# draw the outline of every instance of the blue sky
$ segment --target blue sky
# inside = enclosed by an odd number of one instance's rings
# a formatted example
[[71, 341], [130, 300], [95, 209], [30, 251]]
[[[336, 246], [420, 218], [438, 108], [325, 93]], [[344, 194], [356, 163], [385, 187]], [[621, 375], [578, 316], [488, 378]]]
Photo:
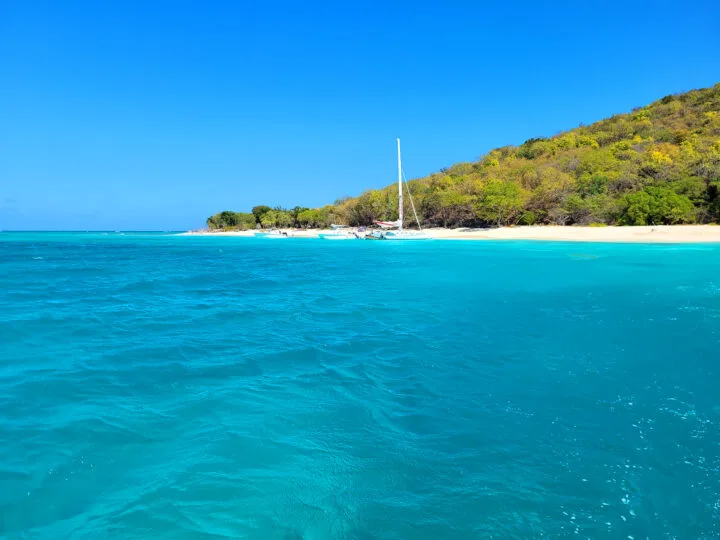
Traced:
[[0, 229], [186, 229], [202, 226], [207, 216], [223, 209], [246, 210], [256, 204], [317, 206], [394, 181], [396, 136], [402, 138], [407, 177], [419, 177], [459, 161], [473, 160], [492, 148], [564, 130], [648, 103], [667, 94], [720, 82], [720, 10], [715, 2], [505, 2], [486, 7], [483, 2], [275, 2], [166, 1], [50, 2], [0, 0]]

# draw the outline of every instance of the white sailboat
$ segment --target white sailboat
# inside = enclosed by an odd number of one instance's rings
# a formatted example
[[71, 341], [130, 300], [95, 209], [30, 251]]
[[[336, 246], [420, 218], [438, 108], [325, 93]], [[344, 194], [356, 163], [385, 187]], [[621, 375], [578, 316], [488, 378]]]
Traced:
[[320, 234], [317, 236], [321, 239], [330, 240], [354, 240], [358, 239], [358, 235], [353, 232], [346, 229], [345, 226], [339, 225], [331, 225], [332, 232]]
[[[403, 189], [402, 166], [400, 140], [398, 137], [397, 142], [398, 166], [398, 192], [399, 202], [398, 211], [399, 219], [394, 222], [390, 222], [374, 221], [384, 229], [396, 228], [398, 230], [387, 230], [375, 231], [370, 235], [373, 239], [392, 240], [427, 240], [432, 239], [421, 230], [417, 231], [408, 231], [403, 229], [403, 223], [404, 219], [403, 210]], [[420, 224], [416, 212], [415, 217], [419, 228]], [[410, 194], [411, 200], [412, 205], [412, 198]]]
[[271, 229], [271, 230], [259, 232], [255, 232], [253, 236], [267, 239], [288, 238], [289, 236], [287, 232], [275, 229]]

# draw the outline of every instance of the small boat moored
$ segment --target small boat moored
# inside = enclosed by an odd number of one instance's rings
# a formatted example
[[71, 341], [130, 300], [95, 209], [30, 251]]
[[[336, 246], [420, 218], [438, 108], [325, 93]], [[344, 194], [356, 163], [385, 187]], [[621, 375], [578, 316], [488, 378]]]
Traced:
[[270, 231], [255, 232], [254, 235], [255, 237], [271, 239], [282, 238], [288, 238], [289, 234], [285, 231], [277, 230], [268, 230]]
[[326, 240], [355, 240], [360, 237], [354, 231], [348, 230], [345, 226], [341, 225], [331, 225], [332, 232], [319, 234], [318, 238]]
[[405, 241], [416, 240], [427, 240], [432, 239], [423, 231], [411, 231], [404, 230], [400, 231], [381, 231], [384, 240], [401, 240]]

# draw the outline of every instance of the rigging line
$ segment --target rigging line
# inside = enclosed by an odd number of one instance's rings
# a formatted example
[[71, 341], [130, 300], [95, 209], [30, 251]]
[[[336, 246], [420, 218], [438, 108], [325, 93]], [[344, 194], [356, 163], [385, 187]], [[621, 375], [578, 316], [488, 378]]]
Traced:
[[404, 170], [401, 169], [403, 179], [405, 184], [406, 190], [410, 199], [411, 203], [411, 205], [415, 218], [419, 228], [419, 230], [422, 230], [422, 227], [418, 218], [414, 203], [409, 187], [409, 185], [406, 179], [405, 175]]

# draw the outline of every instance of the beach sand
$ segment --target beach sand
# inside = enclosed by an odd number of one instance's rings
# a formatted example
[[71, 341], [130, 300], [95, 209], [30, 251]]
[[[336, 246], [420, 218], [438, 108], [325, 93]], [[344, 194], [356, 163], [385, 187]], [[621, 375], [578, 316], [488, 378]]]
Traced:
[[[676, 225], [674, 226], [596, 227], [556, 226], [525, 226], [479, 229], [462, 228], [454, 229], [434, 228], [424, 229], [427, 234], [433, 238], [451, 240], [536, 240], [559, 241], [636, 243], [689, 243], [720, 242], [720, 226], [706, 225]], [[194, 231], [183, 234], [193, 235], [253, 237], [256, 231], [211, 232], [207, 231]], [[285, 229], [291, 237], [313, 238], [322, 233], [331, 231], [314, 229], [302, 230]]]

